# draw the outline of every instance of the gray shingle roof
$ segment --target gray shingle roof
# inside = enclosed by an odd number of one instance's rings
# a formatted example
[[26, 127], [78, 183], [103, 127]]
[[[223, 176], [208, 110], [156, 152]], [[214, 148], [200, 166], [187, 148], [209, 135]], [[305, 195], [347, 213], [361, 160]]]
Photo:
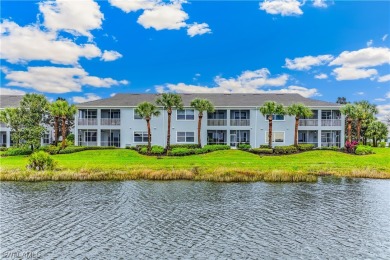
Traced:
[[[323, 106], [328, 107], [339, 107], [339, 104], [322, 101], [306, 98], [298, 94], [252, 94], [248, 93], [242, 94], [235, 93], [230, 94], [214, 93], [196, 93], [192, 94], [181, 94], [184, 105], [189, 106], [190, 102], [195, 98], [205, 98], [211, 101], [217, 107], [247, 107], [254, 106], [252, 107], [260, 106], [267, 101], [275, 101], [284, 105], [288, 106], [294, 103], [302, 103], [308, 106], [319, 107]], [[155, 102], [156, 98], [161, 94], [118, 94], [110, 98], [102, 99], [78, 104], [77, 107], [135, 107], [141, 102], [147, 101], [150, 102]]]
[[23, 95], [0, 95], [0, 108], [14, 107], [18, 107], [23, 97]]

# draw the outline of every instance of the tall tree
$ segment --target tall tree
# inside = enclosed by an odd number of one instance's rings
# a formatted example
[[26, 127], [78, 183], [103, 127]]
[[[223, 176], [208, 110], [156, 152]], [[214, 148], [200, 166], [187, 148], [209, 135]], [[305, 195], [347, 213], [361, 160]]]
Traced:
[[194, 109], [198, 111], [198, 130], [198, 144], [200, 148], [201, 146], [201, 124], [204, 112], [213, 113], [215, 110], [214, 106], [210, 100], [204, 99], [196, 98], [192, 100], [190, 104]]
[[311, 109], [303, 104], [299, 103], [295, 103], [297, 104], [293, 104], [287, 108], [287, 114], [291, 116], [295, 116], [295, 122], [294, 141], [294, 145], [297, 146], [298, 146], [298, 132], [299, 122], [300, 118], [305, 117], [309, 117], [313, 116], [313, 113]]
[[348, 104], [349, 103], [345, 97], [338, 97], [336, 103], [344, 105], [344, 104]]
[[164, 93], [156, 100], [156, 104], [163, 107], [167, 112], [168, 116], [167, 121], [168, 119], [167, 134], [167, 141], [166, 150], [170, 150], [171, 129], [171, 118], [173, 109], [182, 110], [183, 108], [183, 104], [181, 96], [177, 94], [169, 93]]
[[56, 103], [56, 110], [58, 110], [58, 115], [61, 119], [62, 127], [62, 146], [61, 144], [62, 149], [64, 149], [66, 145], [66, 140], [67, 128], [66, 124], [67, 118], [72, 117], [73, 117], [76, 112], [76, 108], [74, 104], [70, 105], [67, 101], [60, 100], [58, 100], [54, 103]]
[[55, 139], [54, 142], [57, 147], [59, 136], [59, 118], [61, 117], [62, 113], [61, 109], [62, 109], [61, 105], [62, 105], [61, 103], [65, 101], [57, 100], [49, 105], [49, 111], [50, 115], [53, 119]]
[[13, 143], [14, 146], [19, 147], [21, 144], [22, 139], [23, 121], [22, 113], [20, 108], [5, 108], [4, 110], [0, 111], [0, 122], [4, 123], [5, 124], [10, 128], [11, 132], [11, 139]]
[[[371, 104], [367, 101], [363, 100], [364, 101], [355, 102], [356, 107], [356, 111], [357, 127], [356, 125], [357, 131], [356, 129], [357, 135], [357, 141], [360, 142], [361, 138], [361, 134], [365, 132], [369, 124], [370, 123], [375, 120], [375, 114], [379, 113], [378, 112], [378, 109], [377, 109], [375, 104]], [[362, 125], [367, 126], [362, 130]]]
[[272, 127], [273, 115], [284, 115], [287, 113], [286, 112], [282, 104], [279, 104], [273, 101], [267, 101], [259, 108], [260, 112], [265, 116], [266, 116], [269, 122], [268, 138], [268, 142], [269, 148], [272, 148]]
[[135, 112], [137, 114], [141, 117], [146, 120], [147, 125], [148, 137], [148, 145], [147, 150], [149, 155], [151, 151], [151, 134], [150, 119], [151, 121], [152, 117], [156, 117], [160, 115], [160, 112], [157, 107], [153, 104], [149, 102], [142, 102], [136, 107]]
[[386, 124], [382, 122], [378, 121], [374, 121], [368, 126], [367, 133], [368, 137], [372, 139], [374, 148], [375, 147], [377, 147], [378, 141], [383, 140], [381, 139], [386, 139], [388, 135], [388, 131], [389, 131]]
[[352, 137], [351, 133], [352, 129], [352, 124], [353, 120], [355, 120], [357, 116], [357, 111], [356, 105], [350, 104], [345, 104], [340, 110], [341, 113], [347, 117], [347, 131], [348, 141], [350, 142], [352, 141]]

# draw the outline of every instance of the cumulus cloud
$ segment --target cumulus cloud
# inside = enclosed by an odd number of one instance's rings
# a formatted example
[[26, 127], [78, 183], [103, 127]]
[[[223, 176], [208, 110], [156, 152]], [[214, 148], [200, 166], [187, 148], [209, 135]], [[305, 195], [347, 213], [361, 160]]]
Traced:
[[328, 77], [328, 75], [324, 73], [319, 73], [321, 74], [315, 75], [316, 80], [317, 79], [327, 79]]
[[380, 102], [386, 101], [386, 99], [384, 98], [377, 98], [373, 100]]
[[83, 69], [74, 67], [70, 68], [66, 67], [53, 67], [48, 66], [44, 67], [28, 67], [26, 71], [9, 71], [5, 77], [9, 82], [5, 85], [10, 86], [15, 86], [29, 89], [33, 89], [37, 91], [51, 93], [81, 92], [82, 86], [89, 86], [101, 88], [107, 88], [128, 83], [126, 80], [118, 81], [111, 78], [101, 78], [94, 76], [89, 76], [87, 72]]
[[390, 74], [386, 74], [388, 75], [381, 76], [378, 78], [378, 82], [385, 82], [390, 81]]
[[92, 30], [101, 28], [102, 21], [104, 16], [100, 9], [99, 5], [94, 0], [85, 0], [76, 2], [69, 0], [58, 0], [54, 1], [45, 1], [39, 3], [39, 9], [43, 15], [45, 27], [54, 31], [63, 30], [75, 35], [87, 36], [89, 39], [94, 38], [90, 32]]
[[335, 77], [336, 75], [336, 80], [340, 81], [343, 80], [353, 80], [360, 79], [369, 78], [376, 75], [378, 70], [374, 69], [362, 69], [351, 67], [340, 67], [333, 70]]
[[373, 42], [372, 38], [371, 40], [370, 40], [366, 43], [367, 47], [368, 47], [372, 46]]
[[386, 93], [386, 98], [389, 98], [390, 100], [390, 91]]
[[303, 5], [300, 1], [296, 0], [264, 0], [264, 1], [260, 3], [260, 10], [264, 10], [266, 12], [270, 14], [277, 15], [279, 14], [283, 16], [301, 15], [304, 13], [303, 12], [300, 7]]
[[152, 0], [108, 0], [111, 5], [116, 7], [127, 13], [145, 9], [151, 9], [155, 6], [157, 5], [158, 1]]
[[382, 41], [385, 41], [387, 39], [388, 35], [389, 34], [385, 34], [382, 38]]
[[102, 57], [101, 55], [101, 60], [106, 61], [113, 61], [118, 59], [122, 57], [122, 53], [121, 55], [119, 52], [115, 51], [107, 51], [106, 49], [103, 53]]
[[313, 2], [313, 6], [316, 7], [320, 8], [324, 8], [328, 7], [328, 6], [325, 0], [314, 0]]
[[318, 56], [308, 56], [291, 59], [286, 58], [285, 61], [285, 67], [292, 70], [308, 70], [312, 68], [310, 67], [322, 65], [327, 63], [333, 59], [333, 55], [320, 55]]
[[11, 63], [16, 63], [25, 61], [38, 60], [49, 61], [55, 64], [74, 64], [78, 62], [79, 58], [83, 57], [89, 59], [101, 56], [101, 51], [95, 44], [88, 44], [78, 45], [69, 39], [63, 38], [59, 38], [55, 32], [43, 31], [36, 25], [29, 25], [22, 27], [12, 21], [4, 20], [1, 24], [1, 46], [0, 50], [1, 58], [6, 60]]
[[81, 103], [97, 100], [101, 99], [101, 97], [95, 94], [91, 93], [86, 93], [85, 96], [74, 96], [72, 99], [73, 102], [77, 103]]
[[203, 23], [199, 24], [198, 23], [194, 23], [194, 24], [188, 26], [187, 33], [190, 37], [193, 37], [197, 35], [201, 35], [207, 33], [211, 33], [211, 29], [210, 29], [208, 24], [207, 23]]
[[378, 120], [383, 121], [385, 120], [386, 116], [390, 114], [390, 104], [385, 104], [383, 105], [378, 105], [377, 108], [379, 112], [377, 115]]
[[25, 92], [21, 90], [12, 89], [8, 88], [2, 88], [4, 87], [0, 88], [0, 94], [3, 95], [23, 95], [27, 92]]

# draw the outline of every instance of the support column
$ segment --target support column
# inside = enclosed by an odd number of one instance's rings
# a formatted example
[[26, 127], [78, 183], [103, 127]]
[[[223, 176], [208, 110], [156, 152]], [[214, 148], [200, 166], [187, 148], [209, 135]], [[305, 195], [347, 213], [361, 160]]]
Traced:
[[230, 146], [231, 142], [230, 137], [230, 115], [231, 111], [228, 109], [226, 109], [227, 116], [226, 120], [227, 120], [226, 130], [227, 128], [226, 134], [227, 134], [226, 138], [227, 144], [228, 145]]
[[97, 146], [101, 146], [101, 129], [97, 129]]
[[11, 143], [11, 135], [10, 137], [11, 133], [10, 131], [6, 131], [6, 147], [10, 147]]
[[318, 142], [318, 146], [320, 149], [321, 145], [321, 138], [322, 132], [319, 128], [318, 133], [318, 137], [317, 135]]

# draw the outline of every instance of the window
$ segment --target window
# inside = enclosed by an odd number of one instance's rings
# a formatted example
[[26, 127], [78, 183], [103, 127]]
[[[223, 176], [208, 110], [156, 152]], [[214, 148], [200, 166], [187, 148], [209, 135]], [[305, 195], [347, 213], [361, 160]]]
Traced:
[[184, 110], [177, 110], [177, 120], [194, 120], [194, 110], [192, 109], [188, 109]]
[[195, 141], [194, 136], [194, 132], [177, 132], [177, 143], [193, 143]]
[[97, 131], [89, 131], [88, 129], [88, 131], [84, 133], [84, 138], [86, 142], [96, 142], [97, 140]]
[[[284, 141], [285, 132], [272, 132], [272, 142], [279, 143], [283, 143]], [[265, 143], [268, 143], [268, 132], [265, 132]]]
[[148, 133], [146, 132], [136, 131], [138, 132], [134, 132], [134, 142], [148, 142]]
[[144, 119], [136, 113], [135, 108], [134, 111], [134, 118], [135, 120]]
[[[279, 121], [284, 121], [284, 115], [272, 115], [272, 120]], [[268, 116], [269, 116], [268, 114], [265, 118], [266, 121], [268, 121]]]
[[43, 143], [45, 144], [49, 144], [50, 142], [50, 135], [46, 133], [45, 133], [43, 137]]
[[97, 117], [97, 110], [92, 110], [87, 109], [83, 110], [79, 110], [79, 118], [92, 119], [96, 119]]

